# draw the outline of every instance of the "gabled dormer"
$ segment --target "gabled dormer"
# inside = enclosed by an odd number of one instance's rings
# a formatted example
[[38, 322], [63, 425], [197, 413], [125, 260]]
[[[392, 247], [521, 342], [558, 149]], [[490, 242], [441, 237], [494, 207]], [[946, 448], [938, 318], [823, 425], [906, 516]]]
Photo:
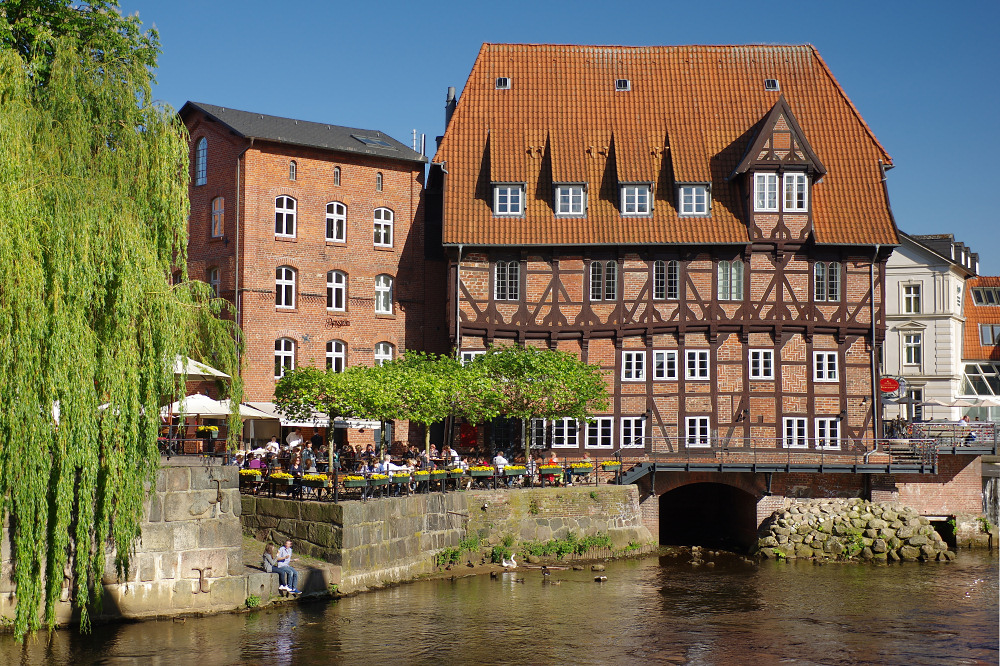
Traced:
[[826, 172], [782, 95], [759, 125], [758, 130], [732, 176], [734, 180], [741, 181], [746, 196], [751, 240], [788, 241], [803, 241], [812, 233], [812, 187]]

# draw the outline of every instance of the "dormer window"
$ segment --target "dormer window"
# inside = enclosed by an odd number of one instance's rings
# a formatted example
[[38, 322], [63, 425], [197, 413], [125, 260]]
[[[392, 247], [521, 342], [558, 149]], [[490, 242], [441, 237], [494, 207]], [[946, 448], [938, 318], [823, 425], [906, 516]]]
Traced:
[[757, 211], [769, 212], [778, 210], [778, 178], [776, 173], [754, 173], [754, 210]]
[[495, 216], [519, 216], [524, 214], [524, 184], [499, 184], [494, 186], [494, 203], [493, 210]]
[[586, 208], [586, 192], [585, 187], [581, 184], [573, 184], [569, 185], [560, 185], [556, 187], [555, 196], [555, 209], [556, 215], [563, 216], [584, 216]]
[[650, 191], [651, 189], [649, 184], [631, 184], [621, 186], [621, 215], [628, 216], [649, 215], [651, 211], [651, 200]]
[[708, 215], [710, 208], [709, 187], [705, 184], [697, 184], [695, 185], [683, 185], [679, 187], [679, 203], [678, 210], [681, 215], [689, 216]]
[[785, 211], [808, 211], [808, 179], [806, 173], [786, 173], [783, 178], [784, 182], [784, 205], [783, 207]]

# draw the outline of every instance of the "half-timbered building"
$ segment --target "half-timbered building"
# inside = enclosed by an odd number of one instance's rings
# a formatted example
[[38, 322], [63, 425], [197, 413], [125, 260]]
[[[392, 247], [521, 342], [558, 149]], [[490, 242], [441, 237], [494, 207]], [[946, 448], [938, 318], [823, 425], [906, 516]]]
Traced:
[[[689, 452], [733, 446], [777, 451], [828, 452], [854, 448], [875, 436], [877, 400], [873, 401], [878, 347], [884, 338], [885, 261], [898, 241], [883, 181], [892, 161], [813, 46], [632, 47], [484, 44], [459, 100], [448, 105], [448, 124], [429, 173], [429, 211], [440, 211], [440, 236], [449, 263], [450, 337], [465, 360], [495, 344], [525, 344], [570, 351], [606, 370], [612, 408], [586, 425], [568, 421], [532, 423], [528, 429], [533, 444], [603, 454], [631, 450]], [[521, 429], [501, 421], [482, 433], [499, 445], [514, 444]]]

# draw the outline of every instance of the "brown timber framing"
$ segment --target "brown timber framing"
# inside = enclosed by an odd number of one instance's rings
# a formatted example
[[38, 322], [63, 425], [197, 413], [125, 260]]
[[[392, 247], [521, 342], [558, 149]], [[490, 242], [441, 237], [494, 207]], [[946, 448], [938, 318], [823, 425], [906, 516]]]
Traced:
[[[467, 248], [462, 258], [459, 313], [461, 319], [462, 349], [482, 349], [497, 339], [544, 340], [554, 349], [560, 341], [577, 340], [581, 358], [589, 361], [595, 340], [610, 339], [614, 349], [614, 362], [603, 366], [612, 373], [612, 402], [616, 433], [622, 416], [646, 416], [646, 436], [666, 438], [680, 448], [686, 416], [708, 416], [715, 435], [747, 439], [765, 429], [780, 438], [783, 417], [797, 415], [809, 419], [811, 431], [813, 415], [843, 417], [841, 437], [848, 440], [870, 438], [872, 420], [868, 355], [873, 344], [869, 315], [875, 302], [876, 331], [884, 338], [884, 252], [877, 258], [875, 293], [868, 287], [870, 248], [841, 246], [816, 246], [811, 243], [758, 241], [744, 246], [673, 247], [661, 246], [606, 248], [593, 247]], [[590, 300], [591, 261], [617, 261], [618, 292], [614, 303]], [[719, 300], [718, 260], [737, 258], [745, 261], [743, 301]], [[840, 302], [815, 303], [814, 262], [840, 261]], [[653, 297], [654, 261], [678, 261], [679, 298], [658, 300]], [[519, 267], [518, 301], [495, 301], [496, 260], [517, 260]], [[836, 385], [813, 382], [813, 352], [821, 350], [815, 343], [817, 336], [828, 336], [822, 350], [837, 352], [839, 377]], [[710, 381], [692, 381], [685, 378], [685, 350], [710, 349]], [[748, 354], [751, 348], [774, 349], [774, 380], [751, 380]], [[677, 381], [653, 379], [653, 350], [677, 349]], [[646, 376], [643, 382], [622, 381], [622, 352], [632, 350], [646, 351]], [[798, 335], [804, 343], [804, 355], [795, 360], [785, 359], [781, 350]], [[623, 410], [622, 400], [643, 394], [645, 411]], [[740, 376], [739, 389], [725, 391], [719, 378], [723, 374]], [[707, 396], [711, 410], [688, 408], [692, 397]], [[823, 411], [817, 405], [835, 396], [840, 409]], [[803, 380], [800, 388], [785, 381], [789, 372]], [[455, 277], [457, 252], [451, 248], [451, 277]], [[723, 358], [721, 351], [736, 347], [740, 355]], [[786, 409], [785, 403], [806, 405], [803, 409]], [[759, 344], [760, 334], [765, 334], [770, 344]]]

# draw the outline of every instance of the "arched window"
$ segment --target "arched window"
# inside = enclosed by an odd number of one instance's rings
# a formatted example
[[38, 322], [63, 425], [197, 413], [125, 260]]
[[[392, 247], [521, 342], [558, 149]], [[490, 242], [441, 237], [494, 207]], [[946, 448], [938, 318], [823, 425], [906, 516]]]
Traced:
[[374, 212], [374, 245], [378, 247], [392, 247], [393, 243], [393, 222], [394, 216], [393, 211], [387, 208], [377, 208]]
[[326, 209], [326, 240], [330, 242], [342, 243], [346, 242], [346, 207], [343, 203], [337, 202], [332, 202], [327, 204]]
[[289, 180], [293, 181], [297, 179], [297, 162], [293, 160], [289, 162]]
[[344, 372], [346, 365], [346, 343], [339, 340], [333, 340], [326, 343], [326, 368], [338, 372]]
[[286, 372], [294, 369], [295, 341], [290, 338], [280, 338], [275, 341], [275, 353], [274, 357], [275, 361], [275, 371], [274, 375], [275, 379], [280, 379]]
[[494, 296], [495, 300], [519, 300], [519, 263], [516, 261], [497, 261], [495, 265]]
[[220, 294], [221, 279], [220, 281], [220, 271], [218, 267], [212, 267], [208, 269], [208, 282], [212, 290], [213, 296], [218, 297]]
[[205, 185], [207, 181], [207, 138], [203, 137], [198, 140], [196, 145], [195, 156], [195, 186]]
[[380, 171], [376, 175], [376, 191], [380, 192], [383, 191], [383, 175]]
[[375, 312], [378, 314], [393, 314], [393, 278], [387, 274], [382, 274], [375, 277]]
[[346, 311], [346, 306], [347, 276], [344, 272], [338, 271], [329, 271], [327, 274], [327, 309], [334, 311]]
[[225, 228], [224, 225], [224, 197], [217, 197], [212, 200], [211, 225], [211, 237], [220, 237], [224, 235]]
[[591, 263], [591, 274], [590, 293], [592, 301], [617, 301], [618, 274], [616, 261], [612, 260], [607, 262], [595, 261]]
[[280, 196], [275, 199], [275, 235], [283, 237], [294, 237], [296, 232], [296, 201], [292, 197], [286, 196]]
[[333, 176], [333, 186], [341, 186], [341, 169], [338, 165], [338, 167], [334, 167]]
[[376, 366], [382, 366], [385, 362], [393, 360], [394, 355], [394, 346], [388, 342], [378, 342], [374, 348], [374, 360]]
[[281, 266], [276, 269], [275, 294], [275, 301], [276, 307], [283, 308], [295, 308], [295, 292], [296, 272], [293, 268], [286, 266]]

